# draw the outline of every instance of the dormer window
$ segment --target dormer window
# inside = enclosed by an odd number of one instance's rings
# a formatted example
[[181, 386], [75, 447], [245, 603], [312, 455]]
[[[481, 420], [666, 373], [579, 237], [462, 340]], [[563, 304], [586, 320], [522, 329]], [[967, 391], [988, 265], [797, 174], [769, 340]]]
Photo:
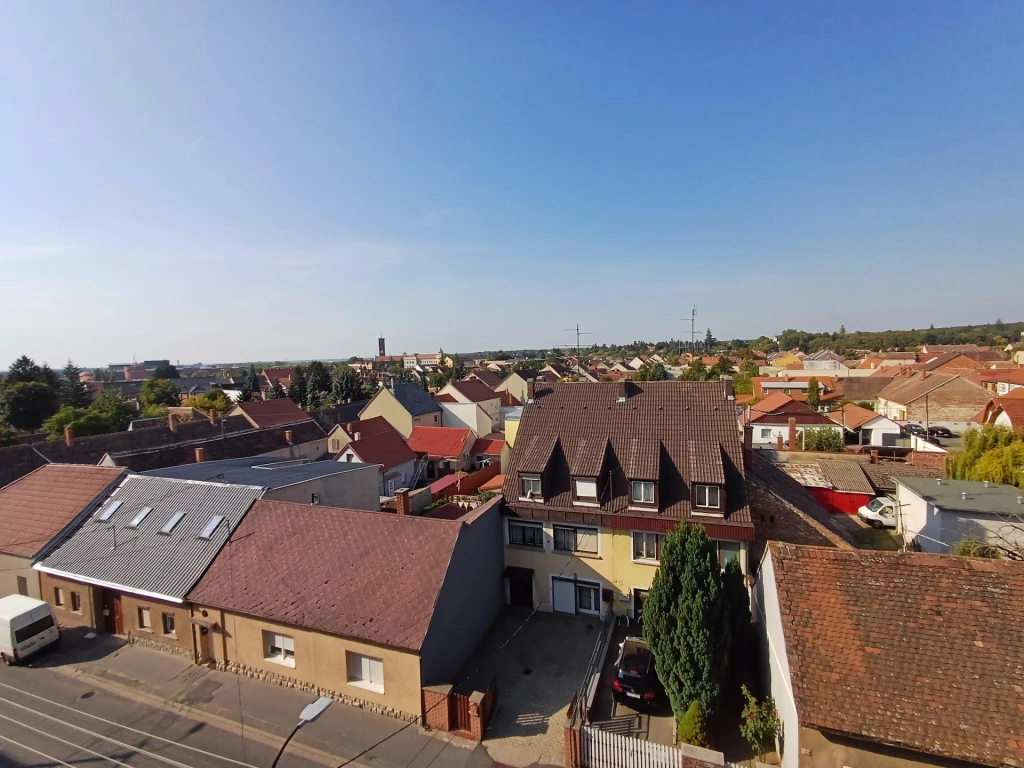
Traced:
[[635, 503], [650, 504], [654, 503], [654, 481], [639, 481], [635, 480], [631, 482], [631, 501]]
[[720, 488], [715, 485], [701, 485], [699, 484], [695, 486], [695, 506], [699, 508], [716, 509], [720, 509]]
[[541, 480], [539, 476], [528, 476], [520, 476], [520, 498], [542, 500]]
[[577, 499], [588, 501], [597, 501], [597, 482], [595, 478], [579, 478], [575, 480], [575, 495]]

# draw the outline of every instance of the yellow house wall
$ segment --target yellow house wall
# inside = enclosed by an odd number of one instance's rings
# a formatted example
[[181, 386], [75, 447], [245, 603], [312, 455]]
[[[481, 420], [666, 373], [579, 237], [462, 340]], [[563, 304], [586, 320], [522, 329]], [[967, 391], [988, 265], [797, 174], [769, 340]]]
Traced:
[[506, 442], [510, 448], [513, 446], [517, 435], [520, 423], [519, 419], [510, 419], [506, 418], [504, 428], [504, 434]]
[[27, 596], [41, 600], [39, 572], [32, 569], [32, 559], [13, 555], [0, 553], [0, 597], [19, 593], [19, 577], [23, 578]]
[[[220, 625], [214, 631], [213, 648], [216, 662], [241, 665], [251, 671], [258, 671], [324, 688], [375, 706], [379, 711], [390, 709], [415, 717], [422, 713], [419, 656], [415, 653], [268, 621], [244, 615], [196, 605], [193, 609], [193, 615], [202, 615], [203, 611]], [[348, 683], [346, 654], [347, 650], [383, 660], [384, 694], [378, 693]], [[263, 631], [280, 633], [294, 638], [295, 666], [291, 667], [265, 659]]]
[[381, 416], [391, 424], [404, 438], [408, 438], [413, 428], [413, 418], [409, 413], [386, 388], [382, 388], [360, 413], [360, 420], [365, 420], [377, 416]]

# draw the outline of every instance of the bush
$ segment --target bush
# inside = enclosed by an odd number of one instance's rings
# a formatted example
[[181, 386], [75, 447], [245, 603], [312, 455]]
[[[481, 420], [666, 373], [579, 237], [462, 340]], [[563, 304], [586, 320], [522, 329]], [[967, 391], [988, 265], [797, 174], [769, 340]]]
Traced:
[[950, 553], [954, 555], [985, 558], [996, 559], [1000, 557], [1000, 552], [996, 547], [970, 538], [963, 538], [952, 546]]
[[791, 451], [801, 449], [809, 451], [834, 452], [843, 452], [845, 448], [843, 436], [836, 430], [829, 427], [817, 427], [813, 428], [805, 428], [802, 435], [797, 435], [797, 446], [790, 446]]
[[742, 736], [748, 743], [756, 754], [760, 757], [764, 755], [768, 747], [774, 745], [780, 727], [780, 723], [773, 697], [769, 697], [759, 703], [745, 685], [740, 688], [745, 701], [741, 715], [740, 730]]
[[679, 722], [678, 727], [678, 737], [680, 742], [708, 749], [712, 747], [703, 706], [699, 700], [694, 700]]

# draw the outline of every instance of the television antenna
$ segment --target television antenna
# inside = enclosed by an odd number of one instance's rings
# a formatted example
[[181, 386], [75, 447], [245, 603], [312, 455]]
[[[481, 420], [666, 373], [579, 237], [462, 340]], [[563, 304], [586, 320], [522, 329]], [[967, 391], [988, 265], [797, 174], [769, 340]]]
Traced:
[[595, 335], [591, 332], [582, 332], [578, 323], [574, 328], [568, 328], [563, 330], [567, 332], [575, 332], [576, 336], [576, 371], [578, 377], [581, 374], [580, 367], [580, 336], [585, 335]]
[[[695, 304], [691, 306], [690, 316], [689, 319], [691, 323], [691, 344], [690, 351], [691, 353], [695, 352], [695, 330], [696, 306]], [[685, 322], [687, 318], [681, 318], [680, 321]], [[680, 356], [681, 354], [681, 340], [680, 342]]]

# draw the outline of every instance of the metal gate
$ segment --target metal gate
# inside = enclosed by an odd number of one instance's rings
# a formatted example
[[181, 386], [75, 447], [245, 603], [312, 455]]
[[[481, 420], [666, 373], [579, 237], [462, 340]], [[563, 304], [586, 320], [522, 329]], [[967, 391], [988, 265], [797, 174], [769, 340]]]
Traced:
[[470, 700], [468, 696], [457, 693], [453, 693], [454, 702], [455, 720], [454, 730], [469, 732], [471, 731], [470, 711]]
[[681, 768], [683, 764], [684, 752], [678, 748], [650, 742], [598, 729], [585, 725], [580, 728], [581, 768]]

